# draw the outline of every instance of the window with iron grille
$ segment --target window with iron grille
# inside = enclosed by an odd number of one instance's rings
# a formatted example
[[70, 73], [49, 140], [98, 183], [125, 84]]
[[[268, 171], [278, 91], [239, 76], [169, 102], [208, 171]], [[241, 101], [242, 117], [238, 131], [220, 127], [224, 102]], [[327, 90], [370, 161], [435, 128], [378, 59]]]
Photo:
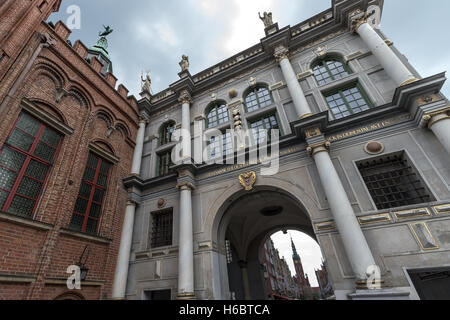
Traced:
[[357, 163], [358, 168], [363, 178], [372, 198], [378, 209], [386, 209], [430, 202], [435, 200], [417, 172], [410, 164], [404, 152], [402, 152], [380, 157], [361, 161]]
[[321, 86], [334, 81], [345, 77], [349, 75], [351, 71], [347, 65], [343, 63], [341, 59], [337, 57], [328, 57], [315, 63], [312, 68], [317, 83]]
[[54, 162], [62, 140], [62, 136], [31, 116], [25, 113], [21, 113], [11, 133], [0, 152], [0, 210], [9, 213], [25, 217], [31, 217], [33, 215], [52, 166]]
[[371, 105], [370, 101], [366, 94], [362, 88], [359, 84], [352, 84], [352, 85], [341, 88], [333, 92], [326, 95], [325, 99], [331, 112], [333, 115], [334, 119], [340, 119], [360, 112], [365, 111], [370, 109]]
[[206, 127], [211, 128], [227, 122], [229, 121], [229, 114], [225, 102], [216, 102], [209, 106], [207, 109], [208, 110], [207, 115]]
[[158, 157], [157, 175], [159, 176], [163, 176], [167, 175], [172, 172], [170, 168], [173, 164], [172, 160], [171, 159], [171, 155], [172, 151], [170, 150], [159, 154]]
[[[280, 129], [278, 117], [276, 113], [267, 115], [255, 120], [249, 121], [249, 125], [253, 132], [254, 139], [256, 144], [261, 144], [267, 140], [267, 143], [270, 143], [271, 135], [271, 129]], [[281, 136], [281, 131], [280, 134]]]
[[160, 130], [160, 145], [164, 145], [167, 144], [171, 142], [171, 139], [175, 129], [175, 123], [172, 121], [163, 125]]
[[272, 96], [270, 92], [267, 87], [261, 86], [257, 86], [247, 91], [247, 95], [245, 97], [245, 104], [246, 110], [247, 112], [251, 112], [268, 106], [272, 104], [273, 102]]
[[91, 234], [97, 234], [108, 183], [110, 171], [112, 164], [92, 153], [89, 153], [88, 162], [85, 169], [70, 225], [70, 229]]
[[171, 246], [172, 244], [173, 217], [173, 209], [172, 208], [165, 210], [151, 213], [152, 219], [151, 248], [156, 248], [160, 247]]

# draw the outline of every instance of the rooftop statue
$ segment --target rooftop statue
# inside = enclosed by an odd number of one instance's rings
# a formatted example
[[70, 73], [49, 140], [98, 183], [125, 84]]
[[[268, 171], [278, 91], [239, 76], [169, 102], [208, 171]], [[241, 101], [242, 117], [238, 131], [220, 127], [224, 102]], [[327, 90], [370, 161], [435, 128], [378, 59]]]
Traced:
[[260, 13], [257, 14], [259, 14], [259, 18], [263, 21], [266, 28], [271, 26], [275, 23], [273, 23], [272, 14], [271, 12], [267, 13], [268, 12], [264, 12], [264, 14], [262, 17]]
[[99, 36], [101, 37], [105, 37], [110, 34], [114, 31], [110, 26], [104, 26], [103, 24], [103, 26], [105, 30], [103, 32], [99, 32]]
[[179, 64], [182, 70], [182, 72], [185, 71], [187, 71], [189, 67], [189, 60], [188, 56], [184, 55], [183, 54], [182, 59]]
[[150, 71], [148, 69], [146, 72], [146, 76], [144, 79], [142, 72], [141, 75], [141, 79], [142, 85], [141, 83], [142, 92], [145, 93], [150, 93], [151, 82], [150, 73], [149, 75]]

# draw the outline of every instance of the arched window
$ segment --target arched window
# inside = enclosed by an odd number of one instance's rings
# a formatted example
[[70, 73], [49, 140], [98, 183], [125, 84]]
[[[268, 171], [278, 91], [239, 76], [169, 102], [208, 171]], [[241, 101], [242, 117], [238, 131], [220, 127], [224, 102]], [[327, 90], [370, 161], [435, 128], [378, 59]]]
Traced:
[[172, 134], [174, 133], [175, 127], [175, 123], [172, 121], [170, 121], [162, 126], [160, 130], [160, 145], [163, 145], [167, 144], [171, 142]]
[[206, 120], [207, 118], [206, 125], [207, 128], [211, 128], [229, 121], [229, 114], [225, 102], [216, 102], [207, 107], [207, 111]]
[[247, 112], [251, 112], [265, 107], [271, 105], [273, 102], [272, 96], [270, 92], [267, 87], [260, 85], [252, 88], [247, 91], [245, 98], [245, 104]]
[[334, 81], [348, 76], [351, 72], [350, 68], [345, 64], [341, 61], [343, 60], [336, 56], [328, 56], [325, 58], [315, 62], [312, 67], [313, 72], [317, 82], [319, 86], [321, 86]]

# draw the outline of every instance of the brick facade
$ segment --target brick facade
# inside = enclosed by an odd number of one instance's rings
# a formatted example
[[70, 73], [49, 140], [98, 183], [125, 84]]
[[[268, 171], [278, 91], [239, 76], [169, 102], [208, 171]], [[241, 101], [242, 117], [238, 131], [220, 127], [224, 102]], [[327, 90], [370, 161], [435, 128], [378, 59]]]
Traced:
[[[121, 181], [129, 175], [138, 126], [139, 114], [136, 98], [127, 96], [129, 91], [122, 85], [116, 90], [116, 79], [111, 73], [104, 77], [100, 74], [101, 64], [94, 58], [89, 62], [85, 59], [87, 52], [86, 46], [78, 40], [73, 47], [66, 42], [71, 31], [60, 21], [53, 28], [45, 22], [49, 15], [59, 8], [60, 0], [6, 1], [0, 4], [0, 55], [4, 54], [0, 62], [0, 149], [4, 144], [22, 111], [30, 114], [49, 127], [57, 129], [64, 136], [61, 145], [39, 198], [37, 207], [32, 217], [24, 218], [0, 211], [0, 299], [69, 299], [110, 299], [127, 197], [127, 193]], [[89, 153], [93, 152], [113, 162], [102, 209], [98, 234], [90, 235], [70, 230], [69, 226]], [[81, 290], [69, 291], [66, 286], [67, 267], [76, 263], [87, 245], [89, 254], [86, 265], [90, 270]]]

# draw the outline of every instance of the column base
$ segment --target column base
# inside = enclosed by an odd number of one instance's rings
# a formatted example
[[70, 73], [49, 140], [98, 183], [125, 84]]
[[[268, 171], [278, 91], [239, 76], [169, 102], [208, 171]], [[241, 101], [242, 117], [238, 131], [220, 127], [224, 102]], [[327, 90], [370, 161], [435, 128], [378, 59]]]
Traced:
[[176, 300], [196, 300], [196, 296], [195, 293], [181, 293], [177, 294]]
[[375, 290], [384, 288], [388, 287], [385, 283], [385, 281], [383, 280], [372, 280], [372, 283], [370, 284], [366, 283], [368, 282], [363, 280], [361, 281], [357, 281], [356, 284], [356, 289], [359, 290]]
[[348, 294], [348, 298], [351, 300], [411, 300], [410, 296], [410, 292], [404, 291], [399, 290], [395, 288], [386, 288], [382, 289], [369, 289], [361, 290], [357, 289], [355, 293]]

